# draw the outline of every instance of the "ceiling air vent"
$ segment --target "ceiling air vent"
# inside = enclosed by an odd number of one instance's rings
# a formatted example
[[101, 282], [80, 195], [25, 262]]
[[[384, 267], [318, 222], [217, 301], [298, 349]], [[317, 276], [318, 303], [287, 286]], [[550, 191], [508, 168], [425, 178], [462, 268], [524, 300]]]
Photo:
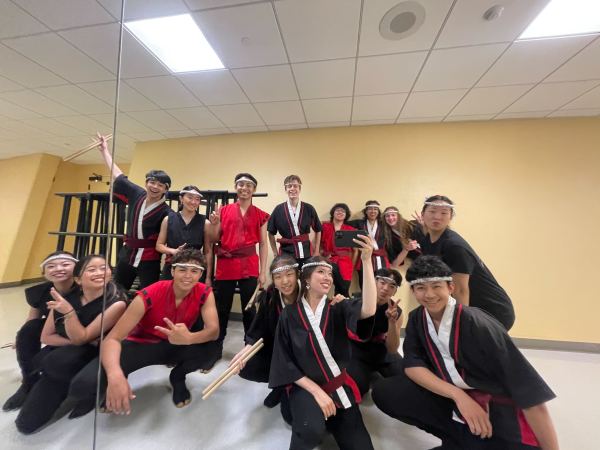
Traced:
[[391, 8], [383, 17], [380, 23], [379, 28], [380, 33], [385, 39], [394, 40], [399, 40], [407, 37], [418, 31], [425, 19], [426, 11], [422, 5], [414, 1], [406, 1], [398, 4]]

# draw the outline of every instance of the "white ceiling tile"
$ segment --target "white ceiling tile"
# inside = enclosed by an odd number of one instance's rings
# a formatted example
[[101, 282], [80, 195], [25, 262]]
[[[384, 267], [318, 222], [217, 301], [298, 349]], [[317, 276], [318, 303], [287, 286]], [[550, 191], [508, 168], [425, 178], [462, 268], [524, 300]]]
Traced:
[[224, 125], [205, 107], [194, 107], [196, 108], [172, 109], [168, 110], [169, 113], [189, 128], [194, 130], [199, 129], [207, 129], [220, 128]]
[[[159, 132], [164, 131], [170, 131], [185, 130], [188, 128], [166, 112], [161, 110], [149, 111], [129, 112], [128, 115], [148, 127]], [[132, 135], [131, 133], [126, 133]]]
[[41, 115], [35, 112], [25, 108], [20, 107], [16, 104], [0, 99], [0, 114], [9, 118], [17, 120], [21, 119], [36, 118], [41, 117]]
[[[109, 24], [84, 27], [61, 31], [58, 34], [97, 62], [113, 73], [117, 72], [118, 52], [118, 43], [120, 28], [116, 22]], [[124, 48], [124, 52], [129, 58], [129, 52]]]
[[300, 95], [302, 99], [318, 98], [352, 96], [354, 83], [355, 58], [293, 64], [292, 67]]
[[494, 114], [503, 110], [509, 105], [534, 86], [533, 85], [517, 85], [479, 88], [475, 88], [470, 91], [453, 110], [451, 115], [454, 116]]
[[380, 33], [379, 26], [384, 15], [393, 7], [400, 3], [398, 0], [367, 0], [365, 2], [362, 20], [359, 56], [426, 50], [430, 48], [445, 18], [453, 0], [421, 0], [417, 2], [425, 8], [426, 19], [418, 30], [412, 34], [398, 40], [385, 39]]
[[446, 115], [451, 110], [467, 91], [466, 89], [461, 89], [457, 90], [438, 91], [422, 92], [415, 92], [411, 93], [400, 116], [402, 118], [437, 117]]
[[405, 118], [401, 118], [397, 120], [398, 125], [399, 124], [404, 123], [434, 123], [441, 122], [444, 118], [444, 116], [437, 116], [435, 117], [421, 117]]
[[317, 122], [309, 123], [309, 128], [329, 128], [342, 127], [346, 127], [350, 126], [350, 121], [335, 121], [333, 122]]
[[505, 112], [500, 114], [495, 117], [496, 120], [501, 119], [514, 119], [537, 118], [542, 118], [546, 116], [553, 111], [548, 110], [546, 111], [539, 111], [517, 112]]
[[592, 116], [596, 116], [600, 115], [600, 108], [596, 108], [594, 109], [587, 109], [559, 110], [555, 111], [547, 117], [579, 117]]
[[107, 125], [99, 121], [89, 117], [81, 115], [75, 116], [67, 116], [54, 118], [57, 121], [63, 123], [79, 130], [83, 133], [91, 136], [95, 136], [96, 132], [100, 132], [102, 134], [107, 134], [112, 133], [112, 125]]
[[304, 0], [302, 1], [282, 1], [274, 3], [282, 33], [290, 61], [294, 62], [340, 58], [354, 57], [356, 53], [361, 2], [360, 0]]
[[7, 92], [0, 94], [0, 98], [4, 99], [47, 117], [54, 117], [75, 114], [75, 111], [61, 104], [47, 98], [40, 94], [30, 90], [23, 91], [19, 91]]
[[217, 9], [194, 13], [193, 16], [200, 26], [206, 37], [227, 68], [244, 67], [287, 63], [287, 60], [273, 11], [270, 3], [259, 3], [229, 8]]
[[113, 107], [88, 93], [76, 86], [72, 85], [59, 86], [40, 88], [36, 89], [37, 92], [58, 102], [80, 113], [85, 114], [112, 113]]
[[[121, 82], [119, 88], [119, 110], [124, 112], [135, 111], [139, 111], [159, 109], [157, 105], [132, 88], [125, 82]], [[78, 86], [86, 91], [112, 105], [114, 102], [116, 85], [116, 81], [106, 81], [104, 82], [99, 82], [80, 84]]]
[[394, 119], [390, 119], [370, 120], [352, 120], [351, 126], [364, 126], [383, 125], [394, 124], [395, 122], [395, 117]]
[[274, 131], [296, 130], [297, 129], [304, 129], [308, 128], [306, 123], [296, 123], [296, 124], [274, 125], [269, 125], [269, 130]]
[[165, 131], [161, 132], [165, 137], [171, 139], [179, 138], [194, 137], [198, 135], [193, 131], [191, 130], [179, 130], [177, 131]]
[[[103, 124], [107, 127], [111, 127], [109, 128], [112, 129], [114, 122], [114, 118], [113, 114], [109, 113], [105, 113], [101, 114], [90, 114], [88, 117]], [[119, 116], [122, 117], [122, 115]], [[117, 131], [120, 132], [120, 130]]]
[[0, 38], [13, 37], [49, 31], [47, 27], [15, 5], [15, 4], [8, 0], [0, 0]]
[[301, 105], [299, 101], [283, 101], [285, 102], [261, 103], [255, 103], [254, 105], [258, 112], [270, 129], [272, 125], [296, 124], [304, 122], [304, 116]]
[[[138, 0], [125, 0], [125, 21], [169, 16], [188, 13], [189, 11], [183, 0], [162, 0], [158, 1]], [[117, 19], [121, 17], [121, 5], [123, 0], [96, 0], [101, 4]]]
[[484, 13], [490, 8], [500, 3], [496, 0], [458, 0], [436, 43], [437, 48], [500, 42], [510, 42], [516, 39], [545, 6], [550, 0], [506, 0], [499, 4], [504, 7], [501, 16], [489, 22], [483, 18]]
[[[46, 131], [30, 126], [26, 124], [21, 121], [13, 120], [8, 121], [4, 121], [2, 124], [3, 128], [20, 134], [21, 136], [29, 138], [46, 138], [52, 136], [51, 134]], [[0, 100], [0, 112], [2, 103]]]
[[154, 133], [129, 133], [129, 135], [137, 141], [140, 142], [153, 141], [160, 140], [164, 140], [165, 138], [163, 134], [156, 132], [152, 132]]
[[94, 0], [14, 0], [18, 4], [35, 17], [53, 30], [73, 27], [77, 27], [102, 23], [112, 22], [114, 19], [101, 5]]
[[27, 125], [46, 131], [49, 133], [59, 136], [80, 136], [83, 134], [81, 131], [61, 122], [48, 118], [39, 118], [35, 119], [30, 119], [22, 121]]
[[228, 6], [233, 5], [237, 5], [247, 3], [254, 3], [258, 0], [184, 0], [190, 9], [195, 10]]
[[432, 51], [414, 88], [420, 91], [450, 89], [471, 87], [491, 65], [509, 44], [491, 44], [480, 46], [438, 50]]
[[[151, 134], [157, 131], [162, 131], [152, 126], [148, 126], [142, 123], [135, 118], [128, 114], [120, 114], [118, 118], [117, 125], [117, 131], [124, 134], [133, 135], [133, 133], [138, 134]], [[151, 125], [155, 125], [154, 120]], [[163, 112], [159, 111], [161, 113]]]
[[182, 74], [178, 75], [178, 77], [194, 95], [200, 99], [204, 104], [209, 105], [248, 103], [248, 99], [231, 74], [229, 70], [216, 70], [202, 72]]
[[125, 82], [162, 108], [174, 108], [198, 106], [202, 103], [191, 94], [175, 76], [163, 76], [161, 77], [150, 77], [146, 78], [130, 79]]
[[125, 29], [123, 36], [122, 64], [121, 69], [121, 78], [132, 78], [156, 76], [170, 74], [169, 70], [134, 37]]
[[263, 125], [264, 126], [243, 127], [233, 127], [232, 126], [231, 131], [235, 133], [246, 133], [261, 132], [268, 131], [267, 127]]
[[600, 38], [596, 38], [596, 40], [567, 62], [544, 81], [572, 81], [579, 80], [600, 79]]
[[213, 135], [226, 134], [231, 134], [231, 132], [226, 128], [218, 128], [214, 129], [210, 129], [194, 130], [198, 135], [203, 136]]
[[211, 111], [228, 127], [246, 127], [261, 126], [265, 124], [252, 106], [248, 104], [239, 104], [235, 105], [219, 105], [210, 107]]
[[35, 87], [59, 85], [67, 83], [67, 81], [9, 48], [0, 43], [0, 61], [3, 61], [0, 65], [0, 74], [13, 81], [17, 81], [21, 84], [27, 87]]
[[18, 38], [3, 41], [3, 43], [62, 77], [74, 83], [80, 82], [109, 80], [114, 78], [113, 74], [71, 45], [55, 33], [48, 33], [39, 35]]
[[589, 36], [579, 36], [558, 38], [521, 41], [514, 42], [511, 46], [482, 78], [477, 86], [489, 86], [532, 83], [540, 81], [594, 38]]
[[426, 52], [366, 57], [361, 57], [358, 61], [356, 78], [355, 95], [364, 95], [377, 94], [407, 92], [410, 90], [426, 56]]
[[23, 89], [23, 86], [12, 81], [7, 78], [0, 76], [0, 92], [15, 91]]
[[252, 102], [263, 102], [293, 100], [297, 99], [298, 97], [291, 70], [289, 65], [260, 67], [255, 68], [237, 69], [232, 71], [233, 75]]
[[476, 121], [480, 121], [491, 120], [494, 116], [494, 114], [476, 114], [474, 115], [455, 115], [447, 116], [444, 120], [444, 122], [451, 122]]
[[598, 85], [599, 81], [582, 81], [578, 82], [544, 83], [537, 86], [506, 109], [506, 112], [539, 111], [557, 109], [589, 90]]
[[389, 94], [385, 95], [361, 96], [355, 96], [352, 117], [353, 124], [357, 121], [365, 121], [390, 119], [395, 120], [408, 94]]
[[600, 87], [597, 87], [588, 92], [569, 103], [562, 107], [561, 109], [566, 110], [577, 109], [600, 108]]
[[335, 122], [344, 122], [350, 120], [352, 101], [352, 97], [342, 97], [344, 98], [321, 99], [304, 100], [302, 101], [307, 121], [311, 127], [316, 123]]

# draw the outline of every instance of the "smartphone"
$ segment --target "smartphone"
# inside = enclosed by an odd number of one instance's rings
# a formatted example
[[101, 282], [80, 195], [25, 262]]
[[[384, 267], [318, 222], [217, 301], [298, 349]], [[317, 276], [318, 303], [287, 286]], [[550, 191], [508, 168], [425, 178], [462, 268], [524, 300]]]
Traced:
[[334, 240], [336, 247], [360, 247], [360, 245], [355, 243], [352, 239], [357, 239], [357, 235], [363, 235], [367, 236], [368, 232], [365, 230], [353, 230], [347, 231], [341, 230], [339, 231], [335, 231], [335, 235]]

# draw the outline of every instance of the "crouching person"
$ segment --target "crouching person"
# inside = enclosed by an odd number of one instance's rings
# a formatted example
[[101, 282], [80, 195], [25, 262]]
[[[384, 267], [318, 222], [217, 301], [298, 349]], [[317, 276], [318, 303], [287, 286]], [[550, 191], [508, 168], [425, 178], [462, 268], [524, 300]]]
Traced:
[[[139, 369], [152, 365], [173, 365], [170, 376], [170, 381], [173, 391], [173, 403], [178, 407], [186, 406], [192, 399], [184, 379], [189, 372], [210, 369], [217, 360], [219, 348], [215, 341], [219, 333], [218, 317], [212, 289], [199, 281], [204, 269], [204, 258], [201, 251], [194, 249], [184, 249], [172, 258], [172, 270], [173, 280], [160, 281], [140, 290], [128, 309], [103, 342], [100, 359], [103, 367], [100, 390], [101, 396], [106, 392], [105, 405], [106, 409], [117, 414], [129, 414], [131, 410], [131, 400], [135, 398], [127, 379], [129, 374]], [[94, 396], [97, 388], [96, 375], [98, 364], [98, 360], [91, 363], [77, 375], [71, 386], [71, 396], [80, 401], [87, 401]]]
[[459, 449], [518, 450], [533, 449], [558, 450], [557, 437], [545, 403], [556, 396], [515, 345], [501, 323], [482, 309], [462, 305], [452, 297], [454, 286], [451, 269], [436, 256], [420, 256], [408, 270], [406, 277], [420, 306], [410, 313], [403, 346], [405, 373], [378, 381], [373, 387], [372, 396], [376, 405], [387, 414], [401, 421], [418, 427], [440, 438], [442, 442], [440, 449]]

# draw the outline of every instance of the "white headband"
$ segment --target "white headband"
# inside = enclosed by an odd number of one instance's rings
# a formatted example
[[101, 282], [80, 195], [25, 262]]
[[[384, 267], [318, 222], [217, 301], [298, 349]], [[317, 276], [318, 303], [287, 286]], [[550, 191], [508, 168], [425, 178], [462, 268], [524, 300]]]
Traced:
[[40, 264], [40, 269], [42, 269], [43, 270], [45, 265], [50, 262], [57, 259], [64, 259], [77, 263], [78, 261], [79, 260], [70, 255], [66, 254], [57, 254], [59, 255], [54, 255], [47, 258]]
[[199, 191], [195, 190], [182, 190], [178, 193], [181, 195], [185, 194], [186, 193], [197, 195], [199, 195], [202, 199], [203, 197], [203, 196]]
[[433, 201], [429, 202], [425, 201], [424, 204], [430, 206], [448, 207], [452, 209], [453, 209], [455, 205], [448, 203], [444, 201]]
[[436, 277], [420, 278], [415, 280], [409, 281], [409, 285], [412, 286], [416, 284], [422, 284], [432, 282], [444, 281], [448, 281], [449, 282], [454, 280], [451, 276], [447, 276], [445, 277]]
[[202, 266], [197, 264], [191, 263], [175, 263], [171, 265], [173, 266], [172, 267], [194, 268], [201, 269], [199, 270], [204, 270], [206, 269]]
[[365, 209], [370, 207], [374, 207], [375, 208], [380, 209], [380, 205], [372, 203], [370, 204], [365, 205]]
[[384, 281], [394, 285], [397, 286], [397, 284], [395, 280], [393, 278], [384, 276], [376, 276], [376, 279], [380, 279]]
[[284, 265], [273, 269], [271, 273], [274, 274], [297, 268], [299, 264], [297, 263], [289, 265]]
[[306, 263], [303, 265], [301, 270], [304, 271], [305, 268], [317, 266], [323, 266], [328, 268], [332, 270], [332, 266], [328, 263], [323, 261], [316, 261], [318, 262], [314, 262]]
[[400, 214], [400, 212], [398, 210], [394, 209], [389, 209], [391, 210], [387, 210], [384, 214], [384, 216], [386, 216], [393, 213], [396, 214]]
[[236, 185], [239, 182], [243, 181], [252, 183], [255, 187], [256, 186], [256, 182], [253, 180], [247, 177], [241, 177], [235, 180]]

